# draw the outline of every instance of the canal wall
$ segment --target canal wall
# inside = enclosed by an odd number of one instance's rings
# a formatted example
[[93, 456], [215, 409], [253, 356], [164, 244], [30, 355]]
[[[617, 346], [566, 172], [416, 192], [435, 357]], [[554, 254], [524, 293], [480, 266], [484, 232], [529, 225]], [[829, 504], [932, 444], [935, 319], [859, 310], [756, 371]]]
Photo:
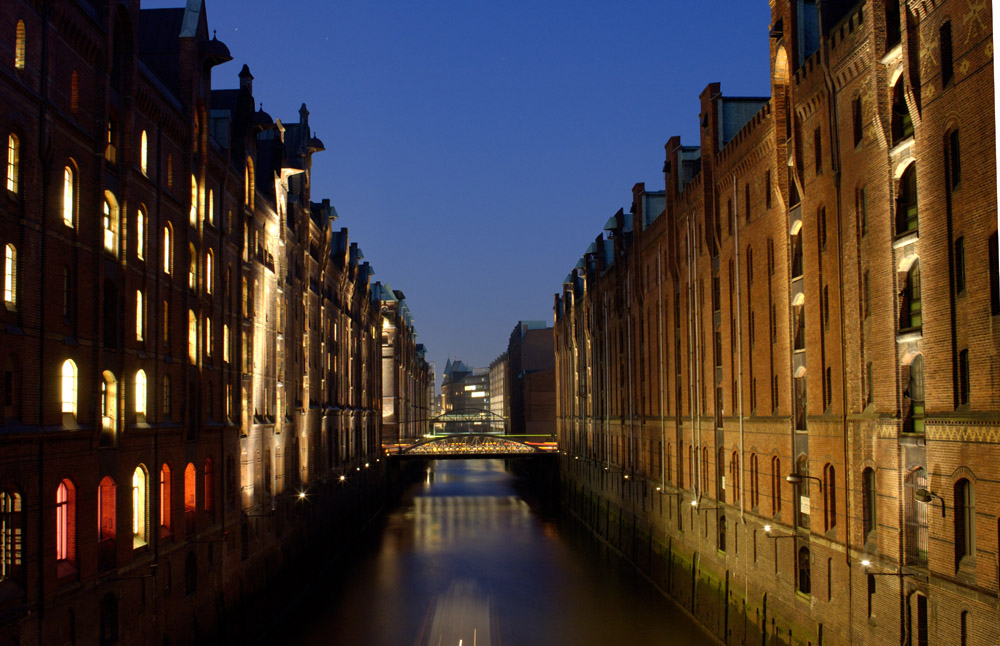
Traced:
[[773, 593], [774, 583], [785, 576], [772, 572], [758, 577], [765, 555], [777, 550], [776, 541], [750, 534], [734, 519], [727, 551], [716, 547], [716, 510], [693, 511], [688, 503], [679, 506], [675, 496], [658, 493], [654, 482], [626, 479], [620, 470], [592, 462], [562, 457], [559, 466], [560, 483], [558, 489], [564, 510], [589, 531], [617, 551], [669, 599], [692, 617], [716, 643], [731, 645], [807, 646], [850, 643], [848, 632], [827, 629], [809, 616], [810, 601], [801, 594], [783, 598]]

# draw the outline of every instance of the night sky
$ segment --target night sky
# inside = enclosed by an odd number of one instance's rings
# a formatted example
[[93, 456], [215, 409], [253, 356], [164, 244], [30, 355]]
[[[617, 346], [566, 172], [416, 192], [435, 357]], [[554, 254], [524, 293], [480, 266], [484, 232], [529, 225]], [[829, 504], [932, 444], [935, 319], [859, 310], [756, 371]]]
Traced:
[[[273, 118], [296, 123], [302, 102], [310, 109], [310, 124], [327, 148], [313, 159], [312, 200], [329, 197], [341, 217], [334, 225], [346, 227], [376, 271], [374, 278], [404, 291], [419, 335], [440, 375], [447, 358], [460, 358], [473, 367], [484, 367], [505, 349], [509, 334], [518, 319], [552, 321], [552, 296], [609, 216], [631, 204], [631, 186], [644, 181], [648, 190], [662, 190], [663, 144], [675, 134], [686, 144], [697, 144], [698, 95], [708, 83], [718, 81], [727, 96], [767, 96], [769, 4], [764, 0], [603, 2], [539, 0], [320, 1], [206, 0], [208, 24], [229, 47], [235, 60], [214, 69], [214, 88], [238, 88], [237, 74], [245, 62], [254, 74], [254, 94]], [[143, 8], [181, 7], [184, 0], [143, 1]]]

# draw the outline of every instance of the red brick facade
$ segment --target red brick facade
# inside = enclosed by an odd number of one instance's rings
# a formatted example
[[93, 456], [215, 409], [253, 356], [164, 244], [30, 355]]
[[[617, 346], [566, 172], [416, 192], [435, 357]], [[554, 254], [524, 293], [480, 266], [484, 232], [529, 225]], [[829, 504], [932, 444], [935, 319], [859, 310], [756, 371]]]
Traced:
[[301, 561], [316, 538], [334, 546], [368, 513], [382, 486], [380, 346], [378, 288], [346, 230], [333, 231], [330, 201], [310, 201], [311, 156], [324, 148], [312, 134], [304, 105], [296, 123], [281, 124], [255, 108], [251, 75], [244, 66], [237, 90], [212, 90], [212, 69], [231, 59], [226, 47], [209, 35], [203, 3], [192, 0], [185, 9], [143, 10], [135, 2], [8, 2], [0, 10], [0, 130], [8, 144], [4, 187], [0, 192], [0, 244], [7, 255], [0, 356], [4, 406], [0, 431], [0, 642], [25, 645], [64, 643], [147, 644], [251, 635], [267, 620], [287, 566]]
[[667, 141], [662, 193], [635, 186], [630, 213], [618, 212], [588, 249], [556, 297], [557, 416], [569, 502], [582, 518], [628, 554], [714, 634], [728, 643], [992, 644], [998, 641], [1000, 401], [1000, 309], [996, 258], [997, 212], [991, 6], [973, 1], [823, 3], [772, 1], [770, 98], [726, 98], [715, 83], [702, 92], [698, 146]]

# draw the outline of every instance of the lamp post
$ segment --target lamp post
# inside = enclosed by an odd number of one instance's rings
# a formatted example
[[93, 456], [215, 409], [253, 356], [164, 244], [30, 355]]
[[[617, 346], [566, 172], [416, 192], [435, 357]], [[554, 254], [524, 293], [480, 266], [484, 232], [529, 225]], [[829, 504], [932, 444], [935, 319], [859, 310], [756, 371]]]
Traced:
[[931, 492], [926, 489], [921, 488], [914, 491], [914, 498], [918, 503], [927, 504], [931, 503], [934, 498], [936, 498], [941, 501], [942, 517], [946, 517], [946, 509], [945, 500], [940, 496]]
[[794, 486], [801, 485], [805, 479], [817, 481], [821, 494], [823, 490], [823, 483], [821, 479], [816, 477], [797, 473], [792, 473], [786, 476], [786, 481]]
[[771, 539], [796, 538], [797, 534], [772, 534], [772, 526], [769, 524], [765, 524], [763, 529], [767, 538]]

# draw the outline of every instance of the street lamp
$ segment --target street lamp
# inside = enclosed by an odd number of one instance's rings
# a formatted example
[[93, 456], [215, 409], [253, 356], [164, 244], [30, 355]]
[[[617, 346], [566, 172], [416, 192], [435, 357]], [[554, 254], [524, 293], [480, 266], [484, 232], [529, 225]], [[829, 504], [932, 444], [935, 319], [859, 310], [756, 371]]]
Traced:
[[701, 506], [698, 499], [693, 499], [690, 504], [697, 511], [703, 511], [723, 509], [718, 506]]
[[861, 564], [865, 569], [866, 574], [870, 576], [894, 576], [899, 577], [907, 575], [911, 573], [906, 572], [901, 569], [894, 572], [872, 572], [870, 569], [872, 565], [871, 561], [868, 559], [862, 559]]
[[816, 477], [797, 473], [792, 473], [786, 476], [786, 481], [794, 486], [803, 484], [803, 480], [809, 479], [817, 481], [821, 494], [823, 490], [823, 484], [821, 479]]
[[942, 517], [946, 517], [946, 508], [944, 499], [940, 496], [920, 487], [914, 493], [914, 498], [918, 503], [928, 504], [935, 498], [941, 501]]
[[790, 538], [794, 538], [797, 536], [794, 534], [785, 534], [777, 535], [771, 533], [773, 527], [769, 524], [765, 524], [763, 529], [767, 538], [774, 539]]

